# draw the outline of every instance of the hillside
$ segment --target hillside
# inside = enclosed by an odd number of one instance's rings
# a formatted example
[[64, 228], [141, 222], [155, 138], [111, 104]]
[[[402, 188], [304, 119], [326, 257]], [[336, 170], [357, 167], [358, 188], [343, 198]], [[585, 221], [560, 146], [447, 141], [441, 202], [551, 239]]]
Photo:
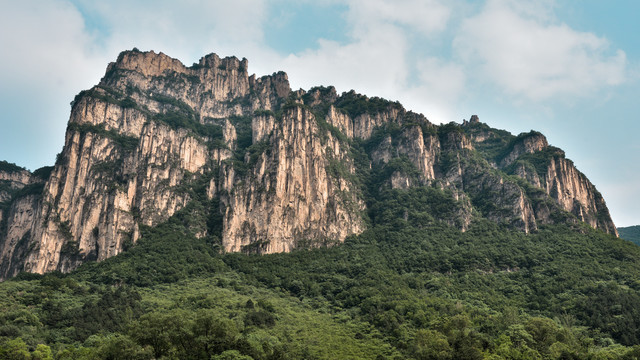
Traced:
[[248, 73], [248, 61], [209, 54], [188, 68], [168, 55], [133, 50], [121, 53], [97, 86], [79, 93], [73, 101], [63, 149], [52, 168], [45, 168], [32, 174], [16, 167], [0, 171], [3, 189], [0, 228], [0, 278], [8, 278], [24, 270], [33, 273], [68, 272], [87, 262], [104, 260], [130, 249], [141, 237], [143, 229], [159, 225], [184, 208], [198, 208], [190, 224], [191, 232], [228, 252], [271, 253], [336, 244], [364, 232], [377, 222], [379, 200], [413, 191], [421, 191], [420, 197], [430, 205], [418, 215], [423, 227], [442, 222], [466, 232], [475, 220], [483, 219], [526, 233], [536, 233], [543, 225], [587, 223], [590, 227], [618, 235], [603, 198], [586, 176], [577, 170], [561, 149], [549, 145], [544, 135], [534, 131], [516, 136], [487, 126], [476, 115], [460, 124], [433, 125], [425, 116], [405, 110], [399, 103], [349, 92], [338, 95], [333, 87], [291, 91], [285, 72], [259, 78]]
[[632, 242], [638, 245], [640, 245], [640, 226], [636, 225], [637, 226], [621, 227], [617, 228], [619, 232], [621, 238]]
[[0, 277], [0, 359], [611, 359], [640, 359], [640, 247], [619, 238], [603, 198], [586, 176], [538, 131], [515, 135], [486, 125], [475, 115], [462, 122], [437, 125], [391, 101], [327, 87], [291, 91], [285, 72], [259, 78], [248, 73], [248, 61], [209, 54], [188, 68], [163, 53], [124, 51], [108, 68], [99, 85], [79, 93], [73, 101], [64, 147], [53, 166], [31, 171], [0, 161]]
[[204, 239], [198, 239], [188, 228], [194, 209], [179, 212], [165, 223], [143, 232], [140, 242], [129, 251], [99, 263], [88, 263], [68, 275], [53, 273], [44, 276], [24, 273], [17, 278], [0, 284], [0, 305], [5, 310], [0, 320], [0, 353], [50, 351], [59, 359], [405, 359], [512, 359], [516, 358], [549, 359], [634, 359], [640, 356], [640, 282], [640, 247], [585, 226], [545, 225], [535, 234], [526, 234], [483, 220], [471, 224], [466, 233], [445, 224], [423, 227], [418, 215], [426, 209], [419, 192], [406, 194], [415, 200], [399, 208], [396, 195], [380, 202], [380, 208], [406, 209], [409, 220], [399, 211], [384, 212], [370, 229], [338, 246], [265, 255], [220, 254]]

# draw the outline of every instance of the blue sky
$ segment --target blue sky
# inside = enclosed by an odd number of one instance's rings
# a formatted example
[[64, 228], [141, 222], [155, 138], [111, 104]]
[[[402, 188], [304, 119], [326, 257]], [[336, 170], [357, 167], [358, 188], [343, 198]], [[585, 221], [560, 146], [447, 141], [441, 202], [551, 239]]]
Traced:
[[640, 26], [636, 18], [640, 11], [639, 1], [553, 0], [528, 1], [502, 0], [345, 0], [287, 1], [283, 0], [177, 1], [3, 0], [0, 15], [0, 158], [31, 169], [53, 164], [56, 154], [62, 149], [70, 102], [78, 92], [97, 84], [109, 61], [114, 61], [121, 50], [136, 48], [165, 53], [189, 65], [208, 53], [249, 58], [249, 71], [261, 75], [284, 69], [294, 89], [333, 84], [340, 91], [355, 90], [364, 94], [401, 101], [406, 108], [425, 114], [433, 123], [460, 122], [477, 113], [482, 121], [515, 134], [533, 129], [543, 132], [551, 144], [562, 148], [603, 194], [617, 226], [640, 224], [640, 143], [638, 139], [640, 108]]

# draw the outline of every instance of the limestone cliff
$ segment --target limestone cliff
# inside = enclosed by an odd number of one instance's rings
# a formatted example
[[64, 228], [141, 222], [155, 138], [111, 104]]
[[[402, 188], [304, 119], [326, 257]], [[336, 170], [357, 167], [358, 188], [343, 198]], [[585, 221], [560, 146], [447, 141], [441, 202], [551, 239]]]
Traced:
[[[573, 215], [576, 219], [587, 223], [593, 227], [618, 236], [617, 232], [603, 198], [586, 176], [576, 169], [573, 162], [565, 158], [565, 154], [562, 150], [549, 145], [545, 136], [535, 131], [521, 134], [515, 137], [491, 130], [487, 131], [488, 126], [479, 122], [473, 123], [465, 123], [466, 130], [472, 134], [476, 134], [476, 144], [482, 147], [484, 142], [496, 143], [495, 138], [501, 137], [506, 145], [498, 156], [492, 159], [499, 169], [510, 175], [515, 175], [526, 181], [524, 189], [535, 207], [534, 212], [539, 223], [551, 223], [555, 221], [551, 218], [559, 209]], [[484, 133], [479, 138], [477, 133]], [[549, 197], [553, 202], [546, 201]]]
[[345, 164], [347, 173], [354, 173], [345, 145], [330, 134], [323, 138], [317, 135], [320, 131], [314, 115], [304, 107], [294, 106], [283, 113], [282, 120], [276, 124], [271, 119], [253, 122], [256, 128], [266, 129], [270, 136], [259, 136], [254, 140], [254, 144], [264, 143], [266, 151], [254, 155], [257, 159], [248, 161], [254, 164], [247, 175], [246, 180], [229, 189], [224, 217], [224, 230], [222, 242], [226, 251], [240, 251], [245, 249], [261, 252], [286, 252], [307, 241], [333, 242], [342, 240], [349, 235], [361, 232], [364, 228], [362, 214], [364, 204], [353, 185], [338, 174], [333, 174], [326, 170], [334, 163]]
[[51, 168], [45, 168], [39, 169], [32, 173], [24, 169], [5, 162], [0, 162], [0, 260], [0, 279], [5, 278], [9, 272], [10, 265], [14, 263], [21, 263], [28, 252], [29, 241], [31, 237], [30, 230], [36, 212], [41, 204], [39, 195], [42, 191], [44, 183], [50, 172]]
[[133, 51], [122, 52], [96, 87], [79, 93], [73, 101], [64, 147], [54, 167], [32, 174], [22, 168], [0, 167], [0, 278], [6, 278], [22, 272], [70, 271], [86, 261], [99, 261], [118, 254], [137, 243], [145, 227], [154, 227], [182, 211], [191, 211], [189, 229], [195, 236], [208, 237], [225, 251], [268, 253], [288, 251], [298, 247], [325, 246], [362, 232], [373, 221], [376, 198], [387, 191], [408, 191], [419, 186], [435, 189], [454, 204], [451, 211], [432, 213], [433, 218], [465, 230], [474, 218], [483, 217], [530, 233], [545, 223], [582, 221], [616, 235], [604, 201], [593, 185], [538, 132], [516, 136], [486, 126], [476, 116], [461, 125], [453, 123], [436, 126], [422, 115], [407, 111], [398, 103], [348, 92], [338, 95], [333, 87], [291, 91], [286, 74], [281, 72], [259, 78], [248, 73], [248, 60], [208, 55], [189, 67], [161, 53]]

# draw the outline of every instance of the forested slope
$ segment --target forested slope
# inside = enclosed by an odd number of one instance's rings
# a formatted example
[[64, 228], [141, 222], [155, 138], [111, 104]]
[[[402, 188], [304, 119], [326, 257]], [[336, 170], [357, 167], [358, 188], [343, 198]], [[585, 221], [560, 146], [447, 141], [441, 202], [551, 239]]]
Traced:
[[425, 206], [446, 206], [431, 188], [395, 190], [374, 207], [372, 228], [338, 246], [271, 255], [219, 254], [216, 247], [187, 230], [197, 208], [187, 208], [158, 227], [145, 229], [139, 244], [123, 254], [100, 263], [86, 264], [72, 274], [24, 275], [0, 284], [2, 314], [0, 325], [3, 353], [49, 351], [60, 359], [109, 358], [178, 358], [333, 359], [337, 358], [500, 359], [524, 358], [581, 359], [634, 358], [640, 354], [640, 260], [639, 247], [583, 225], [551, 225], [529, 235], [483, 220], [473, 223], [466, 233], [437, 221], [424, 226]]
[[624, 239], [632, 242], [636, 244], [640, 245], [640, 226], [636, 225], [636, 226], [623, 227], [619, 227], [618, 230], [620, 234], [620, 237]]

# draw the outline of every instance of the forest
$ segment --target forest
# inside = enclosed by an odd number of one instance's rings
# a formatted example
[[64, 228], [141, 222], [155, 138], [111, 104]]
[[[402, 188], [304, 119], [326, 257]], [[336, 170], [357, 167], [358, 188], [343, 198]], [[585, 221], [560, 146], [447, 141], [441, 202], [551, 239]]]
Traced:
[[621, 238], [632, 242], [636, 244], [640, 244], [640, 225], [624, 227], [619, 227], [618, 230]]

